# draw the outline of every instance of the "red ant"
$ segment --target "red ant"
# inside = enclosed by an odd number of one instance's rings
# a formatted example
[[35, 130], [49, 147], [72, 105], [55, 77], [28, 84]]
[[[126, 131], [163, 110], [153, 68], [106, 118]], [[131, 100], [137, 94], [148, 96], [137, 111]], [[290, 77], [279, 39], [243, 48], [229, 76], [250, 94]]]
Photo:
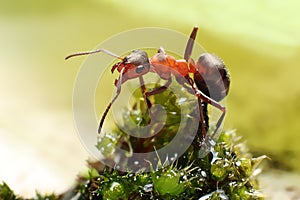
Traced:
[[[205, 53], [200, 56], [196, 65], [192, 58], [190, 58], [194, 44], [198, 28], [194, 26], [185, 50], [184, 59], [177, 60], [170, 55], [168, 55], [162, 47], [159, 48], [158, 53], [149, 59], [147, 53], [142, 50], [134, 50], [127, 56], [123, 58], [105, 49], [100, 49], [92, 51], [76, 53], [69, 55], [64, 59], [68, 59], [75, 56], [91, 54], [102, 52], [121, 60], [121, 61], [113, 65], [111, 70], [112, 74], [116, 69], [120, 74], [119, 78], [115, 80], [115, 86], [118, 88], [115, 96], [111, 101], [104, 112], [100, 121], [98, 133], [100, 133], [106, 116], [112, 105], [118, 97], [121, 91], [121, 85], [129, 79], [139, 78], [140, 83], [143, 96], [149, 109], [150, 109], [152, 105], [148, 98], [149, 96], [161, 93], [169, 87], [172, 81], [172, 73], [177, 82], [181, 84], [190, 93], [197, 97], [200, 111], [200, 120], [203, 137], [205, 139], [208, 125], [207, 104], [210, 104], [223, 112], [218, 120], [214, 132], [216, 133], [224, 118], [226, 112], [226, 108], [217, 102], [224, 98], [228, 93], [230, 82], [229, 73], [222, 60], [213, 54]], [[143, 76], [149, 72], [153, 72], [159, 75], [160, 78], [167, 81], [163, 86], [156, 88], [150, 91], [146, 91]], [[209, 89], [214, 91], [213, 97], [209, 92]], [[190, 74], [194, 75], [192, 80]], [[202, 77], [209, 77], [205, 79]], [[208, 85], [209, 81], [210, 88]]]

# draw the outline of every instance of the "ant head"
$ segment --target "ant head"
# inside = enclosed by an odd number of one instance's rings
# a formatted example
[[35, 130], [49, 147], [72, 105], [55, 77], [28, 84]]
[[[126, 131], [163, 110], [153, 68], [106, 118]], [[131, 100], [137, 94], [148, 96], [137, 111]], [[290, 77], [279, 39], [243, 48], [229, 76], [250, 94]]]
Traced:
[[150, 65], [147, 53], [145, 51], [139, 50], [133, 50], [129, 55], [123, 58], [122, 62], [117, 63], [114, 67], [113, 65], [112, 72], [115, 68], [119, 69], [117, 70], [122, 73], [122, 79], [123, 77], [122, 83], [129, 79], [133, 79], [141, 76], [149, 72], [150, 68]]
[[131, 65], [135, 66], [135, 73], [138, 75], [142, 75], [148, 72], [150, 68], [150, 65], [147, 53], [145, 51], [141, 50], [133, 50], [129, 55], [124, 58], [123, 63], [126, 65]]
[[132, 64], [136, 66], [143, 65], [149, 65], [149, 61], [148, 56], [146, 52], [142, 50], [133, 50], [129, 55], [124, 58], [124, 61], [123, 59], [124, 64]]

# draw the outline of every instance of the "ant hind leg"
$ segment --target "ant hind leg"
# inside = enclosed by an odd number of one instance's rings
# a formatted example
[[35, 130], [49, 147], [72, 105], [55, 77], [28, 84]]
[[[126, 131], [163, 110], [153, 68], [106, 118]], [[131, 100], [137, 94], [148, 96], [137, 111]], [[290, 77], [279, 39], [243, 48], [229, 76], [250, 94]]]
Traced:
[[192, 51], [194, 44], [195, 39], [197, 34], [198, 28], [199, 27], [194, 27], [191, 34], [186, 47], [184, 55], [184, 59], [187, 61], [189, 61]]

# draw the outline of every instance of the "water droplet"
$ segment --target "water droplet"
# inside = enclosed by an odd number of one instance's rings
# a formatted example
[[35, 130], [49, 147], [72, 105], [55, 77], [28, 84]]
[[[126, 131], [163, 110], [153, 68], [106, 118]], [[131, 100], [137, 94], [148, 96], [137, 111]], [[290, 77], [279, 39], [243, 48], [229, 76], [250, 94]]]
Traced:
[[153, 184], [146, 184], [144, 187], [144, 191], [147, 192], [152, 192], [153, 190]]

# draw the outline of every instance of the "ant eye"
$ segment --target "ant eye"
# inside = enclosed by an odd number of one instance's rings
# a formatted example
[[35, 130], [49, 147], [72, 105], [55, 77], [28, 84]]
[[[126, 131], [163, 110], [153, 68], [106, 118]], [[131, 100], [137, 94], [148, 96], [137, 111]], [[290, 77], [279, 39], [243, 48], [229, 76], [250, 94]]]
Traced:
[[145, 67], [143, 65], [139, 65], [138, 67], [137, 65], [136, 72], [136, 73], [140, 74], [141, 73], [144, 71]]

